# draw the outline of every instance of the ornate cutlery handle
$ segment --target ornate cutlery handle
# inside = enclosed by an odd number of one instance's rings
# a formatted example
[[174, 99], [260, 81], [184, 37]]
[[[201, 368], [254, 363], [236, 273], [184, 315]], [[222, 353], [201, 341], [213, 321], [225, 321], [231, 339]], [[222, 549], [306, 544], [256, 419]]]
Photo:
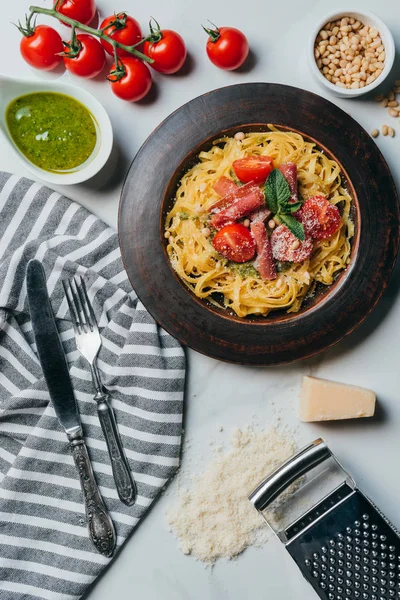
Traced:
[[84, 497], [86, 516], [90, 537], [98, 552], [108, 557], [112, 556], [116, 543], [116, 536], [113, 524], [107, 509], [102, 499], [96, 482], [85, 442], [82, 436], [79, 435], [70, 440], [70, 444], [74, 461], [79, 473], [81, 487]]
[[114, 479], [119, 497], [122, 502], [129, 506], [135, 503], [137, 493], [136, 485], [133, 480], [128, 462], [124, 452], [113, 409], [111, 407], [108, 400], [109, 398], [108, 394], [98, 391], [94, 398], [97, 403], [98, 416], [107, 445], [111, 463]]

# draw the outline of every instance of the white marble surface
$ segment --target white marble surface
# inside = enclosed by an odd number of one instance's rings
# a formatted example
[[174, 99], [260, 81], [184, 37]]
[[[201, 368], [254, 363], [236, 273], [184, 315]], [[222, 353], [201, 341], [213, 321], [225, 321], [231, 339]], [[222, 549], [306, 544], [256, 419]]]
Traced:
[[[183, 456], [183, 462], [210, 454], [209, 440], [224, 437], [233, 426], [249, 424], [254, 414], [262, 427], [272, 424], [279, 413], [283, 422], [298, 427], [296, 436], [301, 444], [322, 435], [362, 486], [399, 528], [400, 524], [398, 505], [400, 478], [398, 469], [400, 416], [399, 375], [400, 299], [398, 293], [400, 274], [398, 267], [386, 295], [368, 321], [345, 341], [314, 359], [279, 368], [256, 369], [224, 364], [189, 351], [185, 425], [191, 444]], [[125, 171], [138, 148], [164, 117], [188, 100], [211, 89], [236, 82], [263, 81], [287, 83], [326, 95], [311, 78], [304, 55], [308, 33], [313, 24], [336, 6], [326, 0], [287, 0], [281, 3], [258, 0], [201, 0], [151, 0], [145, 4], [127, 0], [121, 5], [110, 0], [98, 0], [102, 14], [123, 9], [129, 11], [145, 26], [150, 13], [164, 26], [177, 29], [185, 38], [191, 56], [186, 74], [170, 77], [157, 76], [155, 90], [149, 101], [136, 105], [124, 104], [112, 95], [105, 81], [78, 82], [99, 97], [110, 114], [119, 151], [114, 176], [105, 184], [111, 167], [93, 181], [60, 190], [98, 214], [110, 224], [116, 226], [119, 194]], [[161, 498], [89, 595], [90, 600], [108, 600], [112, 598], [146, 598], [150, 600], [237, 600], [249, 597], [276, 600], [311, 600], [315, 596], [277, 540], [272, 540], [261, 550], [247, 550], [237, 561], [220, 563], [212, 571], [179, 551], [175, 540], [166, 527], [164, 513], [175, 487], [173, 483], [166, 497]], [[309, 373], [369, 387], [376, 391], [379, 399], [379, 414], [371, 421], [311, 425], [299, 424], [296, 415], [301, 376]], [[254, 56], [253, 67], [245, 72], [223, 73], [209, 63], [204, 50], [205, 36], [200, 26], [208, 18], [221, 25], [240, 26], [248, 35]], [[18, 54], [19, 33], [8, 23], [22, 17], [28, 6], [28, 0], [4, 2], [0, 60], [0, 73], [35, 78], [42, 76], [23, 63]], [[371, 99], [341, 100], [330, 98], [370, 130], [392, 119]], [[350, 7], [369, 10], [379, 15], [391, 28], [400, 50], [400, 10], [398, 0], [353, 0]], [[393, 139], [379, 137], [377, 141], [391, 168], [398, 186], [400, 182], [400, 123], [397, 119], [397, 137]], [[0, 168], [26, 175], [18, 159], [1, 140]], [[400, 78], [400, 62], [397, 58], [393, 78]], [[224, 425], [224, 433], [218, 433], [218, 425]], [[62, 74], [65, 81], [70, 75]]]

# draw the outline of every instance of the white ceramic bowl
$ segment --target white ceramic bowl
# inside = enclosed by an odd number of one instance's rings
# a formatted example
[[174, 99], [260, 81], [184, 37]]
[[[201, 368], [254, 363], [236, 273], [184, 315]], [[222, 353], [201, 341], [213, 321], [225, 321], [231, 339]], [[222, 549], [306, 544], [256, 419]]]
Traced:
[[[315, 28], [312, 30], [308, 50], [308, 58], [311, 71], [318, 83], [337, 96], [350, 98], [360, 96], [370, 92], [382, 83], [388, 76], [392, 68], [395, 56], [395, 47], [393, 38], [389, 29], [381, 19], [368, 12], [356, 10], [343, 10], [333, 12], [328, 14], [316, 24]], [[380, 35], [385, 48], [386, 56], [385, 65], [383, 71], [375, 81], [365, 87], [357, 89], [350, 89], [342, 88], [328, 81], [320, 71], [316, 63], [314, 55], [314, 47], [316, 38], [319, 32], [323, 27], [327, 23], [344, 17], [353, 17], [357, 20], [366, 25], [376, 28]]]
[[[89, 92], [79, 87], [59, 82], [26, 80], [0, 77], [0, 127], [12, 148], [16, 152], [26, 168], [30, 170], [36, 177], [49, 183], [65, 185], [81, 183], [96, 175], [105, 164], [111, 153], [113, 142], [113, 133], [111, 124], [108, 114], [100, 102]], [[97, 142], [92, 154], [83, 164], [70, 171], [62, 172], [50, 172], [40, 168], [27, 159], [14, 143], [8, 130], [6, 119], [6, 112], [8, 104], [15, 98], [26, 94], [43, 91], [56, 92], [68, 95], [82, 103], [90, 112], [94, 118], [97, 134]]]

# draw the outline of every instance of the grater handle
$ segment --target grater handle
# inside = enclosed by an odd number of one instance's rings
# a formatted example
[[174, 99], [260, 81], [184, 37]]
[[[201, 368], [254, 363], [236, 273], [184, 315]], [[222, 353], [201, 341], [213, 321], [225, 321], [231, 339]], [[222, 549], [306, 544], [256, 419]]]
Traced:
[[319, 438], [301, 450], [295, 455], [289, 459], [258, 485], [256, 489], [250, 494], [249, 499], [258, 511], [262, 511], [286, 489], [291, 484], [300, 477], [332, 456], [331, 452], [323, 440]]

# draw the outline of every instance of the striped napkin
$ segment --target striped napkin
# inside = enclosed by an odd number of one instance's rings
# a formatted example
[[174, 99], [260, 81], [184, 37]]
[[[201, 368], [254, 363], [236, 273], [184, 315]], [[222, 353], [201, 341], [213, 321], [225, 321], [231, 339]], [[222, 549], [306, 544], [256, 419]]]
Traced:
[[[116, 527], [118, 547], [127, 538], [178, 466], [181, 437], [185, 366], [184, 353], [178, 342], [156, 324], [133, 292], [122, 265], [116, 233], [98, 218], [74, 202], [37, 183], [0, 172], [0, 600], [72, 600], [80, 597], [109, 561], [95, 551], [88, 537], [80, 485], [65, 434], [56, 418], [37, 357], [27, 303], [25, 272], [28, 261], [33, 258], [41, 260], [46, 272], [50, 297], [69, 364], [72, 381], [82, 419], [85, 437], [99, 487]], [[123, 442], [138, 488], [137, 503], [128, 508], [118, 500], [106, 447], [97, 416], [89, 367], [77, 351], [61, 280], [76, 274], [84, 275], [102, 335], [103, 343], [98, 362], [105, 386], [110, 394]]]

